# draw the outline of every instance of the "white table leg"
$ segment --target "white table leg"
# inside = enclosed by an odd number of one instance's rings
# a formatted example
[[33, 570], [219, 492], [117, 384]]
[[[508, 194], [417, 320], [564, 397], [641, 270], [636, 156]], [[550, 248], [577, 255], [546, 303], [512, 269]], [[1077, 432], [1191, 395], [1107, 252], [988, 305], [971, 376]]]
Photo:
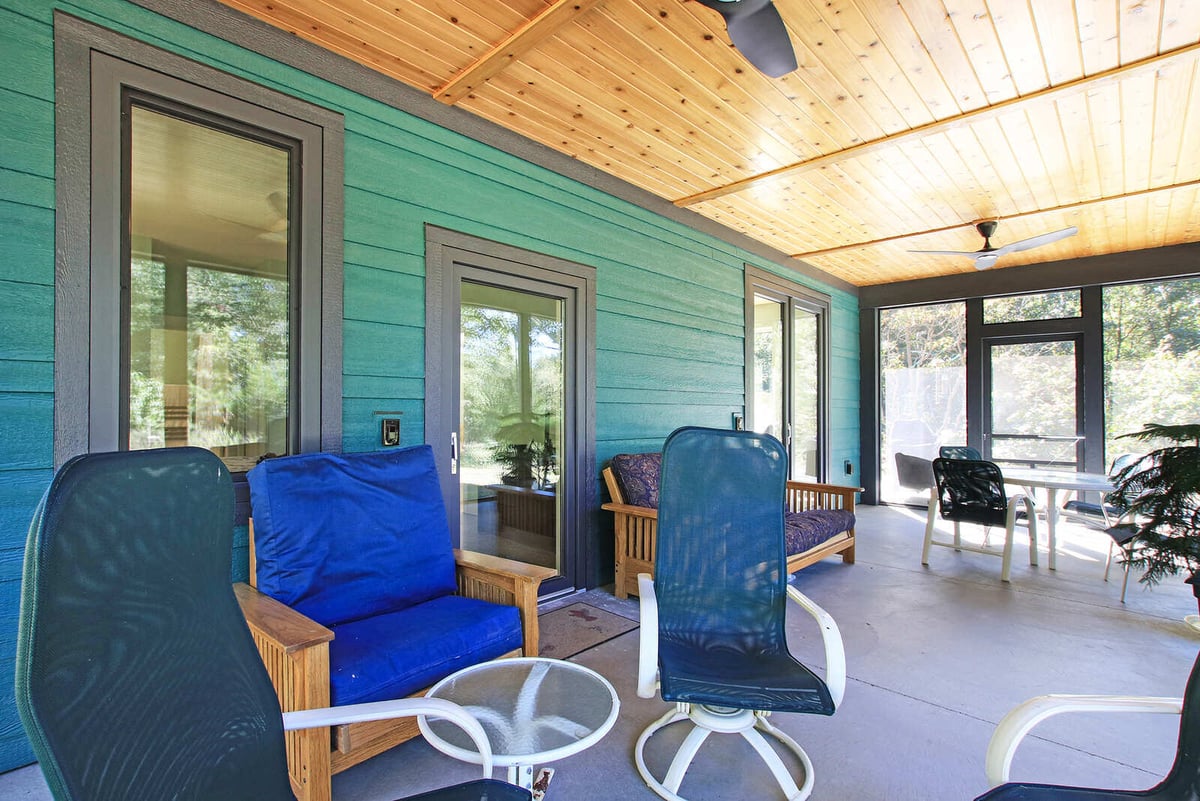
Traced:
[[1056, 524], [1058, 516], [1058, 508], [1056, 502], [1057, 489], [1052, 487], [1046, 487], [1047, 501], [1046, 517], [1048, 533], [1049, 563], [1049, 570], [1056, 570]]

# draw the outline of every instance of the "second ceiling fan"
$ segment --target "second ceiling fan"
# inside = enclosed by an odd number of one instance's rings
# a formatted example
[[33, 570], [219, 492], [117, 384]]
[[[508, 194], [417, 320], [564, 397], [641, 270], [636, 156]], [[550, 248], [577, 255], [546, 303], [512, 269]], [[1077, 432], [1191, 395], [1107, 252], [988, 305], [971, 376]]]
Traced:
[[984, 239], [984, 246], [980, 250], [971, 252], [940, 250], [912, 250], [908, 252], [925, 254], [962, 256], [973, 258], [975, 269], [983, 270], [994, 266], [999, 258], [1009, 253], [1022, 251], [1050, 244], [1078, 233], [1078, 228], [1074, 226], [1059, 230], [1042, 234], [998, 247], [991, 246], [990, 237], [995, 234], [998, 224], [998, 220], [987, 220], [976, 223], [975, 228]]
[[733, 44], [751, 64], [769, 77], [778, 78], [796, 70], [798, 66], [788, 31], [780, 15], [771, 0], [697, 0], [703, 5], [716, 10], [724, 17], [728, 34]]

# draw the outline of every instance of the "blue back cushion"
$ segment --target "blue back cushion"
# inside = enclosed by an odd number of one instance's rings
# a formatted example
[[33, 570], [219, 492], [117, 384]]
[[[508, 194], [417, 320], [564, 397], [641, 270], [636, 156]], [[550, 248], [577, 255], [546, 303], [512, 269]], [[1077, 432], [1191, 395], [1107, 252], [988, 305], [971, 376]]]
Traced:
[[249, 472], [258, 589], [327, 627], [401, 609], [456, 591], [455, 566], [444, 504], [431, 448], [421, 445], [404, 449], [354, 454], [313, 453], [265, 460]]
[[618, 454], [612, 457], [610, 464], [623, 495], [625, 504], [647, 508], [657, 509], [659, 505], [659, 484], [662, 460], [662, 453], [642, 453], [638, 454]]

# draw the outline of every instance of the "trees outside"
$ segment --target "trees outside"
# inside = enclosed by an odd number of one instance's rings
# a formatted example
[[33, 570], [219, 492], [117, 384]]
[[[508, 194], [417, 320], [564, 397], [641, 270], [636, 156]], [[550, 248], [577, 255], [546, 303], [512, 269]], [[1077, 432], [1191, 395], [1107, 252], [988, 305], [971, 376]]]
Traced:
[[266, 451], [285, 452], [288, 408], [289, 346], [288, 284], [283, 266], [276, 277], [191, 264], [178, 267], [185, 273], [182, 282], [168, 284], [166, 264], [154, 258], [134, 257], [131, 264], [129, 327], [129, 447], [137, 449], [185, 444], [211, 448], [228, 455], [255, 456]]

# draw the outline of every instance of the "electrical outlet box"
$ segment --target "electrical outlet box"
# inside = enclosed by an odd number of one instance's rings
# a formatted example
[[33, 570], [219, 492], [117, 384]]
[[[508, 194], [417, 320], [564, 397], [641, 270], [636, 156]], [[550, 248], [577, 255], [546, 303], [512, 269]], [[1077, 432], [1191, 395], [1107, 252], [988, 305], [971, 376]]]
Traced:
[[397, 418], [383, 418], [381, 421], [381, 441], [383, 446], [396, 446], [400, 444], [400, 420]]
[[732, 425], [733, 429], [739, 431], [744, 430], [744, 417], [742, 413], [738, 412], [734, 412], [732, 415]]
[[844, 465], [845, 474], [849, 476], [853, 474], [853, 463], [849, 460], [845, 460]]

